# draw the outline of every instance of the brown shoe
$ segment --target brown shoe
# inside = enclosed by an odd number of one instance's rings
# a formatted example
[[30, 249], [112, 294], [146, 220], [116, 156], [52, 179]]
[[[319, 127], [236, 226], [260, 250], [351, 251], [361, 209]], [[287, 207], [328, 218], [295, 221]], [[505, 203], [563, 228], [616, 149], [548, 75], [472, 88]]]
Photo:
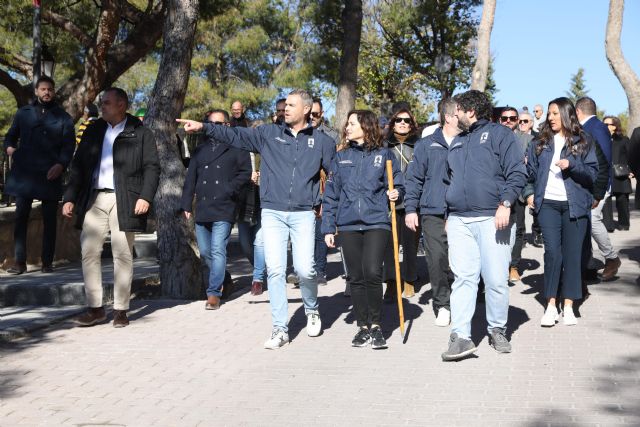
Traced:
[[126, 314], [126, 310], [114, 310], [113, 313], [114, 313], [113, 320], [113, 327], [118, 328], [120, 328], [125, 327], [129, 325], [129, 321]]
[[415, 288], [412, 282], [409, 282], [405, 281], [404, 284], [404, 289], [403, 293], [404, 297], [410, 298], [414, 296], [415, 296]]
[[99, 307], [97, 308], [90, 308], [84, 313], [75, 318], [74, 321], [77, 325], [86, 327], [95, 325], [106, 320], [106, 313], [103, 307]]
[[263, 283], [259, 281], [253, 281], [251, 288], [251, 295], [258, 296], [256, 295], [261, 295], [263, 292]]
[[207, 302], [205, 306], [206, 311], [207, 310], [218, 310], [220, 307], [220, 297], [216, 296], [208, 296]]
[[509, 277], [509, 281], [513, 282], [520, 281], [521, 279], [517, 267], [512, 266], [511, 268], [510, 266]]
[[619, 268], [621, 265], [621, 261], [619, 257], [611, 259], [607, 259], [605, 262], [605, 266], [601, 277], [602, 281], [610, 281], [614, 279], [617, 273]]
[[26, 263], [22, 263], [18, 262], [14, 266], [8, 269], [7, 272], [11, 274], [18, 275], [22, 274], [27, 271], [27, 268]]

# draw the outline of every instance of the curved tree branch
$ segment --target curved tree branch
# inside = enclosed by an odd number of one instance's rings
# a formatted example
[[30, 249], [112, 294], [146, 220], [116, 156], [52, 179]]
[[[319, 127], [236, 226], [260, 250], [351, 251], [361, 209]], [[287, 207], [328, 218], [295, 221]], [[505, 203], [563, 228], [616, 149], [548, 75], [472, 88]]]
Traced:
[[21, 55], [14, 53], [9, 52], [4, 48], [0, 46], [0, 64], [4, 65], [13, 70], [24, 75], [29, 79], [32, 79], [32, 62], [25, 57]]
[[76, 38], [84, 47], [89, 48], [93, 45], [93, 39], [78, 26], [66, 17], [48, 9], [44, 9], [42, 12], [42, 18], [51, 24], [67, 32]]
[[11, 77], [9, 73], [2, 69], [0, 69], [0, 85], [5, 86], [12, 94], [16, 100], [18, 108], [26, 104], [30, 101], [31, 97], [31, 85], [29, 84], [25, 86], [21, 85], [19, 81]]

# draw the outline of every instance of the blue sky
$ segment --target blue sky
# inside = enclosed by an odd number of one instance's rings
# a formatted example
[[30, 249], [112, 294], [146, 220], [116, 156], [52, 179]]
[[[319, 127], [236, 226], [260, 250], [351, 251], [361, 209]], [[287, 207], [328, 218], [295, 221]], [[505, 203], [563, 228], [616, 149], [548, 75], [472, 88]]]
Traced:
[[[549, 101], [559, 96], [564, 96], [570, 85], [571, 76], [581, 67], [585, 69], [586, 86], [599, 108], [610, 114], [618, 114], [627, 110], [628, 104], [622, 87], [610, 68], [606, 59], [604, 43], [609, 2], [605, 0], [498, 0], [491, 40], [491, 50], [494, 57], [494, 76], [499, 92], [495, 95], [499, 105], [511, 105], [519, 109], [526, 104], [532, 112], [534, 104], [539, 103], [546, 107]], [[623, 53], [635, 72], [640, 76], [640, 0], [626, 0], [621, 40]]]

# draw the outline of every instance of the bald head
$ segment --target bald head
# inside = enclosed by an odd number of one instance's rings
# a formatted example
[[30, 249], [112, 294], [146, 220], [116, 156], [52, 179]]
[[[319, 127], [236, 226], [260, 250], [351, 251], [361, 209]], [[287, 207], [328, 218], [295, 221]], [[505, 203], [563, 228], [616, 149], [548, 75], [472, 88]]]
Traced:
[[244, 107], [241, 101], [237, 100], [232, 103], [231, 108], [231, 113], [234, 118], [239, 119], [241, 118], [244, 112]]

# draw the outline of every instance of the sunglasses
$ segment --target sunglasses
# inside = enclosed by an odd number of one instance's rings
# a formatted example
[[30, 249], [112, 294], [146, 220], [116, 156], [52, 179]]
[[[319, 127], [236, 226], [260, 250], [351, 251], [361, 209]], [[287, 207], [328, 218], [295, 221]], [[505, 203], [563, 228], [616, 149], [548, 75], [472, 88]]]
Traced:
[[226, 124], [226, 122], [216, 121], [212, 121], [206, 120], [205, 123], [208, 123], [216, 125], [222, 125]]
[[401, 118], [399, 117], [394, 120], [394, 123], [399, 123], [403, 122], [407, 124], [410, 124], [411, 122], [411, 118]]
[[603, 123], [608, 126], [612, 126], [615, 127], [615, 124], [611, 123]]
[[315, 117], [316, 118], [320, 118], [322, 114], [322, 112], [311, 112], [311, 116]]
[[531, 121], [527, 119], [521, 119], [520, 121], [519, 119], [519, 124], [527, 124]]
[[511, 121], [514, 122], [518, 121], [518, 117], [516, 116], [501, 116], [500, 119], [503, 122]]

